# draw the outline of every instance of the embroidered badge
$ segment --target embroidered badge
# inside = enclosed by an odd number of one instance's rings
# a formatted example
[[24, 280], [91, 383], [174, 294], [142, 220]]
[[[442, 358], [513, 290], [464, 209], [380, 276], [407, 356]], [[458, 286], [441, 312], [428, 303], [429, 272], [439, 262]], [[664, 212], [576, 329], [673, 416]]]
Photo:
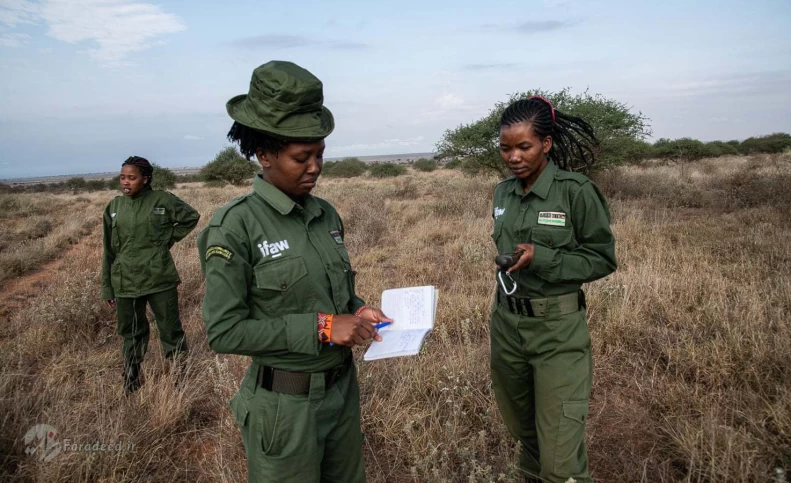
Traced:
[[114, 218], [115, 217], [117, 213], [115, 212], [114, 212], [110, 214], [111, 218]]
[[562, 212], [539, 212], [538, 219], [538, 225], [562, 226], [566, 226], [566, 214]]
[[212, 257], [219, 257], [224, 259], [229, 262], [233, 257], [233, 253], [225, 247], [215, 245], [208, 248], [206, 253], [205, 260], [208, 261]]
[[335, 231], [330, 231], [330, 234], [336, 242], [338, 244], [343, 244], [343, 238], [342, 238], [340, 230], [333, 230]]
[[499, 208], [495, 207], [494, 212], [494, 218], [498, 218], [505, 213], [505, 209], [503, 208]]
[[163, 207], [155, 207], [153, 210], [153, 214], [158, 215], [164, 215], [165, 213], [165, 208]]

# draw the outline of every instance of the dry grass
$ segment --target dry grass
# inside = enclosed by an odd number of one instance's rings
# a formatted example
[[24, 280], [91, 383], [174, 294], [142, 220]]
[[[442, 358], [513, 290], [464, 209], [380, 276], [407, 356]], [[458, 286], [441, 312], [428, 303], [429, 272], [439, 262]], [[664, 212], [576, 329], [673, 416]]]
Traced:
[[[592, 470], [599, 481], [767, 481], [775, 467], [791, 467], [791, 280], [791, 228], [790, 157], [722, 158], [684, 166], [627, 167], [597, 177], [611, 201], [620, 267], [616, 274], [588, 287], [596, 372], [588, 437]], [[241, 439], [226, 404], [247, 366], [243, 357], [217, 357], [207, 349], [200, 313], [202, 282], [193, 234], [172, 249], [183, 281], [181, 301], [185, 328], [194, 350], [187, 382], [173, 390], [173, 378], [153, 339], [145, 367], [147, 382], [139, 394], [126, 400], [121, 393], [121, 353], [112, 313], [98, 302], [101, 240], [97, 231], [69, 255], [35, 300], [0, 325], [0, 454], [6, 454], [0, 477], [42, 481], [173, 481], [243, 481], [245, 463]], [[365, 178], [325, 180], [317, 193], [332, 202], [344, 216], [349, 250], [357, 269], [359, 293], [373, 304], [386, 287], [434, 283], [441, 290], [437, 326], [420, 356], [360, 364], [368, 481], [515, 481], [516, 446], [503, 427], [492, 396], [488, 374], [488, 314], [493, 294], [490, 203], [494, 180], [468, 178], [445, 170], [383, 181]], [[136, 451], [121, 453], [64, 453], [46, 464], [24, 454], [23, 434], [36, 423], [49, 423], [73, 441], [134, 442]], [[220, 205], [247, 190], [206, 188], [191, 184], [175, 191], [203, 214], [202, 226]]]

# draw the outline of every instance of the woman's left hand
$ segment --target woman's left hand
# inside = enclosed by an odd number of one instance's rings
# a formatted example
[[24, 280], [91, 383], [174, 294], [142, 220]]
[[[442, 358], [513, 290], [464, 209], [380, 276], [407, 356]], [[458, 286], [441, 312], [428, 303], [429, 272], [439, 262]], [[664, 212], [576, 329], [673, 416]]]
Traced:
[[517, 262], [512, 267], [507, 270], [508, 273], [512, 273], [517, 271], [529, 265], [532, 261], [534, 254], [534, 248], [533, 244], [523, 243], [517, 245], [515, 251], [522, 251], [522, 254]]

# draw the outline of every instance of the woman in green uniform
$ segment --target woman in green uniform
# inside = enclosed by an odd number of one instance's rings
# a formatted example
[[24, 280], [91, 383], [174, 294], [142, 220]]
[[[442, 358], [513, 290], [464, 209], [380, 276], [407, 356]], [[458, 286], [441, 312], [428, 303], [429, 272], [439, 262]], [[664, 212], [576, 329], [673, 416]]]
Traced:
[[514, 266], [499, 268], [497, 300], [491, 315], [491, 367], [494, 393], [508, 430], [521, 442], [520, 467], [530, 482], [590, 482], [584, 436], [592, 378], [591, 344], [586, 319], [586, 307], [581, 285], [606, 276], [616, 269], [615, 249], [607, 203], [596, 185], [583, 175], [573, 171], [581, 166], [591, 166], [597, 142], [592, 129], [584, 120], [557, 112], [548, 100], [536, 96], [510, 104], [503, 113], [500, 124], [500, 154], [513, 176], [497, 185], [494, 195], [494, 238], [499, 254], [514, 254]]
[[290, 62], [272, 61], [254, 70], [248, 94], [235, 97], [227, 103], [227, 111], [234, 122], [228, 136], [248, 159], [254, 157], [263, 169], [253, 180], [253, 191], [220, 208], [199, 236], [198, 247], [207, 282], [203, 310], [209, 345], [215, 352], [251, 356], [251, 364], [241, 386], [229, 405], [241, 430], [248, 461], [248, 482], [365, 482], [358, 387], [351, 348], [372, 338], [380, 340], [373, 325], [387, 320], [379, 309], [367, 306], [355, 293], [355, 277], [344, 242], [344, 226], [336, 210], [325, 200], [310, 195], [323, 168], [324, 139], [334, 130], [333, 116], [323, 104], [322, 83], [309, 72]]
[[104, 210], [103, 221], [103, 254], [101, 299], [116, 310], [118, 334], [123, 337], [124, 389], [127, 394], [137, 391], [142, 383], [140, 366], [147, 348], [149, 329], [146, 313], [146, 303], [151, 307], [159, 330], [160, 341], [166, 358], [172, 358], [187, 351], [187, 345], [179, 315], [177, 286], [180, 280], [169, 250], [172, 245], [182, 239], [196, 227], [200, 215], [190, 206], [171, 193], [152, 189], [153, 166], [145, 159], [133, 155], [123, 163], [120, 178], [123, 195], [112, 200]]

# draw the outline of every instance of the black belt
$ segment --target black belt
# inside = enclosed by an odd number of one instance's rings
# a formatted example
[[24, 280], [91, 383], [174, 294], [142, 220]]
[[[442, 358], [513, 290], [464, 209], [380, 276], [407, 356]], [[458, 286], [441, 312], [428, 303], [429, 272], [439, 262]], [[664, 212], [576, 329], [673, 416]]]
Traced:
[[540, 298], [524, 298], [508, 296], [501, 294], [509, 311], [515, 314], [530, 317], [542, 317], [546, 315], [547, 308], [550, 301], [556, 301], [559, 308], [559, 315], [564, 315], [578, 311], [581, 308], [586, 306], [584, 291], [580, 290], [578, 292], [554, 297]]
[[[287, 394], [300, 395], [307, 395], [310, 391], [311, 378], [314, 373], [302, 372], [296, 372], [286, 371], [267, 366], [259, 366], [256, 380], [256, 384], [264, 389], [275, 392]], [[325, 389], [329, 389], [343, 376], [353, 363], [351, 356], [346, 359], [342, 365], [323, 371], [325, 382]]]

